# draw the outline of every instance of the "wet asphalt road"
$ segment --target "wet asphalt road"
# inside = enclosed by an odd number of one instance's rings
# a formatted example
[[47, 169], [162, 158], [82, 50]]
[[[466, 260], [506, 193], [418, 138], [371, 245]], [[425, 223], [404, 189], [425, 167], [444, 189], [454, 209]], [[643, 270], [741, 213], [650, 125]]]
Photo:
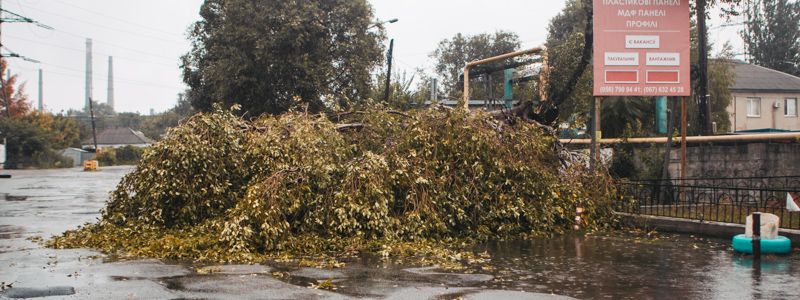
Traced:
[[[658, 234], [653, 237], [642, 238], [623, 233], [583, 236], [566, 236], [480, 245], [476, 251], [492, 254], [491, 268], [476, 274], [445, 273], [435, 269], [392, 265], [373, 258], [363, 257], [340, 269], [286, 268], [279, 265], [223, 265], [211, 274], [198, 274], [194, 266], [153, 260], [117, 261], [92, 250], [57, 250], [44, 248], [36, 242], [36, 237], [47, 238], [85, 223], [96, 221], [109, 193], [131, 167], [114, 167], [95, 173], [85, 173], [77, 169], [30, 171], [1, 171], [13, 175], [13, 179], [0, 179], [0, 282], [12, 283], [13, 288], [0, 292], [0, 298], [49, 295], [48, 299], [407, 299], [569, 299], [551, 294], [567, 295], [579, 299], [800, 299], [800, 256], [767, 256], [757, 268], [749, 257], [734, 254], [727, 240], [711, 239], [691, 236]], [[311, 285], [329, 279], [337, 286], [335, 291], [311, 289]]]
[[[273, 267], [260, 265], [234, 265], [222, 266], [212, 274], [197, 274], [195, 267], [179, 264], [169, 264], [157, 260], [113, 261], [101, 253], [89, 250], [57, 250], [44, 248], [35, 240], [40, 237], [45, 239], [83, 224], [97, 220], [110, 192], [124, 175], [133, 169], [129, 167], [111, 167], [91, 174], [78, 169], [50, 170], [0, 171], [5, 174], [13, 174], [13, 179], [0, 179], [0, 281], [12, 284], [12, 288], [0, 292], [0, 298], [29, 297], [64, 299], [337, 299], [360, 298], [391, 299], [452, 299], [461, 297], [467, 299], [569, 299], [553, 295], [488, 289], [484, 286], [495, 277], [488, 275], [458, 274], [443, 274], [431, 269], [403, 269], [367, 262], [338, 270], [326, 270], [307, 268], [288, 270], [289, 276], [282, 281], [272, 275]], [[342, 291], [328, 291], [309, 288], [312, 283], [332, 279]]]

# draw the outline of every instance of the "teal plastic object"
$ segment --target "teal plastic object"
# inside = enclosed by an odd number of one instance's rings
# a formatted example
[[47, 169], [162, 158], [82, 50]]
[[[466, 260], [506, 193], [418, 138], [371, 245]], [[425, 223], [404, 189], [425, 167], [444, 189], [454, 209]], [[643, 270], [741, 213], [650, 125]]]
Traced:
[[[761, 240], [761, 250], [762, 254], [788, 254], [792, 252], [791, 241], [787, 238], [783, 236], [779, 236], [773, 240]], [[732, 243], [735, 251], [740, 253], [753, 254], [752, 243], [752, 239], [743, 234], [741, 234], [734, 237]]]
[[504, 72], [504, 100], [506, 104], [506, 109], [511, 109], [513, 105], [513, 87], [512, 82], [515, 71], [515, 69], [505, 69]]
[[656, 123], [656, 132], [659, 134], [667, 134], [668, 128], [667, 130], [668, 124], [668, 102], [667, 97], [660, 96], [655, 98], [655, 102], [656, 116], [655, 115]]

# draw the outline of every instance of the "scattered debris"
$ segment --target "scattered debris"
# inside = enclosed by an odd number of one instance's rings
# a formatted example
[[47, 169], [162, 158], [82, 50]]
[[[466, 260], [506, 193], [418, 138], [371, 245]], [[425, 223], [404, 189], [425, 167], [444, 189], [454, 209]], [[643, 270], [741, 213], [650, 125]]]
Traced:
[[322, 281], [318, 281], [318, 283], [311, 283], [310, 288], [314, 289], [333, 290], [337, 290], [337, 289], [336, 285], [332, 282], [332, 279], [327, 279]]
[[222, 271], [222, 268], [218, 266], [210, 266], [206, 267], [198, 268], [194, 271], [198, 274], [206, 275], [211, 274], [218, 273]]

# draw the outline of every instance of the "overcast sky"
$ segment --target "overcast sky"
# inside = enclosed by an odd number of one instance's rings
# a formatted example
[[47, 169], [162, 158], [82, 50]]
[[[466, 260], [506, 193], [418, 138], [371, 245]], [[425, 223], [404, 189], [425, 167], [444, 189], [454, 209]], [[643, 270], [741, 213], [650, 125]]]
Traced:
[[[55, 113], [84, 107], [85, 38], [93, 38], [93, 96], [96, 101], [105, 102], [107, 98], [108, 56], [114, 56], [115, 96], [116, 110], [120, 112], [162, 112], [174, 106], [178, 94], [186, 88], [180, 78], [179, 57], [190, 49], [184, 34], [190, 24], [199, 19], [198, 12], [203, 0], [138, 0], [134, 1], [82, 0], [4, 0], [3, 9], [23, 15], [55, 28], [52, 32], [29, 24], [15, 23], [4, 23], [2, 30], [3, 45], [14, 52], [42, 62], [38, 64], [15, 59], [10, 59], [10, 70], [27, 82], [26, 90], [33, 105], [38, 99], [38, 68], [44, 69], [44, 100], [46, 109]], [[381, 20], [399, 18], [400, 22], [386, 25], [388, 36], [395, 39], [395, 64], [400, 72], [406, 71], [410, 74], [417, 68], [431, 69], [432, 63], [429, 56], [440, 40], [451, 37], [457, 33], [473, 34], [503, 30], [517, 32], [525, 48], [542, 44], [546, 37], [547, 23], [564, 7], [564, 1], [558, 0], [435, 0], [370, 0], [374, 7], [377, 18]], [[736, 33], [739, 27], [712, 28], [710, 38], [719, 45], [730, 40], [736, 47], [735, 52], [742, 52], [741, 40]], [[716, 16], [711, 25], [718, 25], [723, 23]]]

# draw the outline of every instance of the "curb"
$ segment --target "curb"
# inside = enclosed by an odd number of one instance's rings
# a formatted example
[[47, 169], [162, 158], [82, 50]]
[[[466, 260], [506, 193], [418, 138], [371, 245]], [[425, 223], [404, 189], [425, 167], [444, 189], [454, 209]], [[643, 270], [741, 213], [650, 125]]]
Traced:
[[[653, 229], [658, 231], [675, 233], [694, 234], [729, 239], [737, 235], [745, 233], [745, 225], [739, 224], [695, 220], [645, 215], [640, 215], [625, 213], [614, 213], [618, 216], [620, 216], [623, 224], [639, 228], [648, 229]], [[781, 229], [779, 231], [779, 235], [784, 236], [790, 239], [793, 245], [800, 245], [800, 230]]]

